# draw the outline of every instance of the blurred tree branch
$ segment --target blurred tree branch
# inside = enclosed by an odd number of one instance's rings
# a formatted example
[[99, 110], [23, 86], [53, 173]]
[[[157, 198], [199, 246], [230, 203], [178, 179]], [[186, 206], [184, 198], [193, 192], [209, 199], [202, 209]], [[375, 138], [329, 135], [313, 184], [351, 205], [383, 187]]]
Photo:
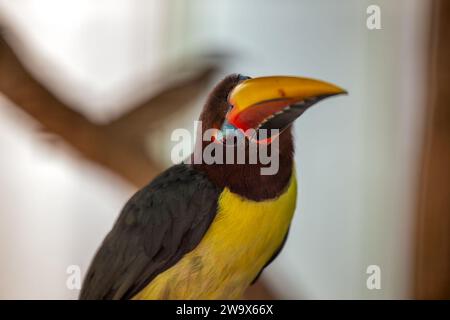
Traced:
[[81, 153], [84, 157], [113, 171], [140, 188], [161, 170], [156, 164], [148, 153], [145, 147], [145, 137], [148, 133], [150, 124], [162, 121], [169, 114], [184, 107], [201, 93], [211, 77], [216, 70], [216, 66], [206, 66], [193, 76], [168, 87], [122, 116], [107, 124], [96, 124], [61, 101], [30, 74], [22, 64], [5, 40], [0, 35], [0, 91], [16, 105], [35, 119], [47, 130], [58, 135], [70, 145]]

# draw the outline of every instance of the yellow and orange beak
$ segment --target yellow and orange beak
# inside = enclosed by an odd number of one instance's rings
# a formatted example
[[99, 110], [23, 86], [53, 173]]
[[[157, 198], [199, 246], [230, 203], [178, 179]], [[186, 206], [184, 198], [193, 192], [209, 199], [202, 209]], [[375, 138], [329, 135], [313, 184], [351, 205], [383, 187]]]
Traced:
[[229, 94], [228, 101], [232, 108], [226, 116], [227, 121], [234, 126], [244, 131], [251, 129], [278, 129], [280, 132], [286, 128], [308, 108], [317, 102], [327, 97], [347, 93], [346, 91], [332, 84], [317, 80], [305, 78], [289, 76], [270, 76], [244, 80], [235, 87]]

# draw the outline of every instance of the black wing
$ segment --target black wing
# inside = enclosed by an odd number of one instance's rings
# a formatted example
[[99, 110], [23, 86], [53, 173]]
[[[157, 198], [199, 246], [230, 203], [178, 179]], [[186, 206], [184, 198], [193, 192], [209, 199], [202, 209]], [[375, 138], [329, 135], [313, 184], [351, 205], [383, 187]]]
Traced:
[[170, 168], [153, 180], [150, 184], [139, 191], [130, 199], [123, 209], [113, 228], [104, 240], [93, 261], [85, 278], [79, 299], [130, 299], [141, 290], [160, 273], [174, 265], [182, 256], [196, 247], [209, 227], [216, 214], [218, 197], [221, 191], [210, 182], [206, 176], [188, 165], [180, 164]]

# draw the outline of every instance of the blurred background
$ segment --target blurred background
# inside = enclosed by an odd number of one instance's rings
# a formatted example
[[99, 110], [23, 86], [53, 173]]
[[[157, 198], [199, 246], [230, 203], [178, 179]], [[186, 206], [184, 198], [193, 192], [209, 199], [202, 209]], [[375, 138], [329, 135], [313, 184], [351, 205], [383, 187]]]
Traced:
[[[192, 131], [207, 94], [214, 84], [226, 75], [235, 72], [255, 77], [266, 75], [298, 75], [322, 79], [346, 88], [350, 95], [323, 102], [305, 113], [295, 125], [297, 171], [299, 180], [298, 208], [285, 249], [248, 294], [247, 298], [306, 299], [375, 299], [450, 298], [449, 118], [448, 74], [449, 6], [445, 1], [279, 0], [258, 1], [254, 0], [169, 0], [0, 0], [0, 299], [75, 299], [79, 292], [66, 287], [68, 265], [79, 265], [83, 276], [93, 255], [127, 199], [156, 174], [170, 165], [171, 131], [177, 127]], [[366, 284], [369, 265], [380, 266], [382, 288], [370, 290]], [[379, 5], [381, 29], [368, 29], [368, 5]]]

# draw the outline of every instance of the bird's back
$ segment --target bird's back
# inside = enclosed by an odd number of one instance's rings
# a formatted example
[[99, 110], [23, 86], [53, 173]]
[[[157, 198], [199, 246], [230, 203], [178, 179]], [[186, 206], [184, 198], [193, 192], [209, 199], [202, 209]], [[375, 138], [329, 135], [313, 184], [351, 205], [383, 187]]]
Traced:
[[201, 240], [208, 229], [217, 212], [217, 203], [220, 191], [204, 174], [188, 165], [180, 164], [170, 168], [154, 179], [150, 184], [139, 191], [127, 202], [112, 229], [103, 242], [95, 256], [85, 278], [79, 299], [130, 299], [153, 280], [155, 276], [174, 265], [188, 252], [195, 248]]

